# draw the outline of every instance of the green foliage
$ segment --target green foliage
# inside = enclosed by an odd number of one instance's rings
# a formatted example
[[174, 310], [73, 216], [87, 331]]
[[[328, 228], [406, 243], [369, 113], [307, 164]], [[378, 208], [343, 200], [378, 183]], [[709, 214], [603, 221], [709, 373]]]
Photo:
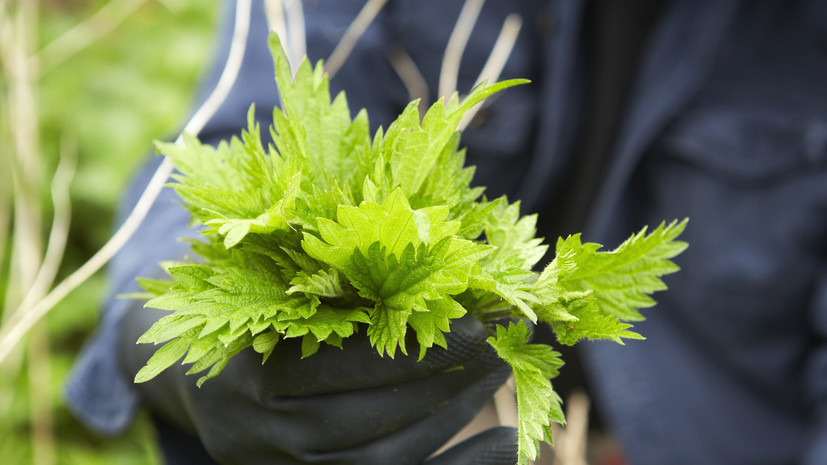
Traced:
[[540, 275], [535, 285], [535, 292], [542, 302], [537, 310], [543, 320], [551, 324], [560, 342], [571, 345], [583, 338], [598, 339], [609, 339], [622, 344], [622, 338], [643, 339], [640, 335], [628, 330], [631, 326], [624, 321], [639, 321], [644, 319], [637, 309], [655, 305], [649, 294], [667, 288], [659, 277], [678, 271], [678, 267], [669, 260], [680, 253], [687, 247], [686, 243], [675, 240], [687, 225], [685, 220], [667, 225], [663, 223], [647, 236], [645, 228], [633, 235], [612, 252], [600, 252], [601, 245], [592, 243], [582, 244], [579, 234], [558, 240], [555, 258]]
[[488, 339], [499, 355], [511, 365], [514, 375], [520, 421], [518, 427], [519, 454], [518, 462], [522, 464], [537, 457], [539, 450], [539, 441], [545, 441], [552, 444], [551, 421], [564, 424], [565, 420], [561, 405], [561, 400], [551, 386], [550, 379], [556, 377], [559, 369], [563, 364], [558, 353], [553, 351], [549, 346], [541, 344], [529, 344], [529, 331], [525, 322], [521, 320], [518, 324], [510, 323], [507, 329], [499, 324], [496, 329], [496, 336]]
[[[37, 126], [32, 137], [37, 156], [26, 155], [36, 182], [27, 187], [41, 196], [40, 210], [27, 210], [25, 214], [42, 217], [40, 229], [27, 232], [43, 253], [53, 211], [48, 184], [61, 152], [77, 153], [77, 170], [69, 193], [72, 204], [71, 228], [58, 279], [77, 269], [110, 237], [116, 204], [135, 169], [146, 159], [151, 139], [171, 134], [181, 124], [192, 102], [196, 82], [209, 56], [218, 6], [215, 2], [110, 2], [106, 0], [56, 1], [40, 2], [31, 24], [20, 24], [25, 36], [36, 35], [25, 50], [40, 63], [30, 80], [34, 91], [33, 107], [23, 107], [37, 116]], [[48, 329], [30, 339], [48, 340], [47, 348], [29, 351], [30, 343], [23, 344], [0, 366], [0, 463], [32, 464], [36, 458], [44, 463], [53, 449], [56, 464], [111, 464], [144, 465], [161, 463], [149, 417], [140, 415], [132, 428], [117, 438], [104, 438], [84, 428], [66, 408], [63, 392], [67, 378], [84, 341], [88, 339], [99, 322], [101, 297], [106, 291], [104, 273], [99, 273], [75, 290], [51, 311], [42, 326]], [[13, 201], [12, 164], [16, 149], [11, 140], [21, 123], [11, 110], [15, 102], [0, 97], [0, 159], [4, 161], [0, 176], [0, 298], [6, 305], [5, 312], [13, 311], [23, 289], [18, 288], [20, 274], [10, 260], [12, 250], [21, 244], [4, 233], [13, 233], [4, 222]], [[108, 20], [92, 22], [102, 27], [82, 28], [83, 34], [63, 35], [109, 4], [124, 13], [123, 22]], [[20, 0], [2, 3], [6, 19], [14, 18], [16, 9], [35, 2]], [[0, 93], [9, 96], [12, 80], [0, 78]], [[72, 55], [77, 38], [92, 41]], [[3, 38], [4, 46], [14, 47], [14, 37]], [[11, 61], [2, 64], [8, 72], [14, 71]], [[52, 423], [36, 417], [46, 412]], [[5, 54], [0, 60], [12, 58], [13, 54]], [[58, 47], [48, 46], [56, 39]]]
[[[310, 356], [323, 343], [335, 345], [362, 328], [379, 354], [407, 353], [406, 334], [413, 329], [422, 357], [433, 345], [445, 346], [451, 320], [470, 313], [493, 327], [505, 316], [551, 324], [561, 343], [571, 344], [582, 338], [615, 340], [639, 337], [626, 322], [642, 318], [636, 309], [652, 305], [649, 293], [665, 288], [658, 277], [678, 270], [669, 260], [686, 247], [676, 240], [686, 222], [663, 225], [647, 236], [644, 229], [612, 252], [599, 252], [599, 244], [582, 244], [578, 235], [558, 242], [555, 259], [541, 274], [531, 271], [548, 249], [535, 234], [536, 215], [520, 217], [519, 203], [481, 198], [482, 189], [469, 186], [474, 169], [465, 167], [456, 126], [469, 109], [493, 93], [524, 81], [515, 80], [475, 87], [464, 100], [437, 101], [421, 119], [414, 101], [387, 130], [370, 138], [366, 113], [360, 112], [352, 121], [344, 93], [331, 100], [321, 62], [314, 67], [304, 59], [293, 78], [277, 37], [270, 38], [283, 108], [274, 109], [273, 146], [264, 147], [251, 109], [246, 133], [213, 149], [187, 137], [182, 145], [158, 144], [180, 172], [173, 185], [194, 218], [203, 225], [204, 238], [193, 245], [201, 260], [167, 265], [170, 282], [145, 281], [144, 288], [155, 296], [146, 306], [173, 312], [156, 323], [138, 342], [165, 344], [136, 376], [136, 382], [147, 381], [181, 358], [193, 373], [207, 372], [198, 383], [218, 374], [231, 356], [250, 345], [266, 359], [282, 338], [302, 338], [303, 356]], [[563, 363], [548, 345], [530, 344], [528, 326], [523, 322], [498, 327], [489, 342], [514, 370], [520, 415], [519, 442], [521, 465], [536, 456], [539, 441], [551, 441], [550, 422], [564, 422], [560, 400], [549, 383]]]
[[[79, 220], [95, 224], [100, 223], [101, 228], [84, 228], [83, 235], [95, 234], [95, 244], [84, 244], [89, 249], [106, 240], [111, 232], [110, 222], [101, 221], [102, 214], [109, 215], [135, 171], [145, 159], [150, 147], [148, 142], [176, 131], [192, 105], [199, 78], [208, 59], [215, 36], [215, 18], [220, 9], [216, 3], [175, 1], [146, 2], [113, 31], [100, 37], [89, 47], [52, 69], [49, 62], [42, 64], [50, 70], [41, 80], [41, 96], [38, 109], [43, 133], [43, 153], [48, 167], [55, 167], [61, 143], [77, 141], [78, 168], [71, 194]], [[59, 38], [62, 34], [97, 12], [110, 2], [102, 0], [64, 1], [54, 1], [42, 9], [41, 46]], [[98, 32], [86, 30], [95, 37]]]

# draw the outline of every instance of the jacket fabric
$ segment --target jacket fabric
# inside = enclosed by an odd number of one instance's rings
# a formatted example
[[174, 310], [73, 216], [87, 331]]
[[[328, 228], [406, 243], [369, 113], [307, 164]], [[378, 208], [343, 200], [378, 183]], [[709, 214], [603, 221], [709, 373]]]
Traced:
[[[631, 464], [827, 464], [827, 85], [827, 3], [819, 1], [674, 0], [661, 8], [644, 42], [600, 180], [582, 226], [583, 239], [614, 248], [633, 231], [665, 220], [691, 218], [682, 239], [691, 245], [676, 261], [683, 269], [666, 280], [670, 290], [655, 294], [658, 305], [643, 312], [647, 319], [634, 327], [648, 339], [620, 345], [605, 341], [579, 343], [585, 371], [602, 417], [619, 437]], [[515, 1], [486, 1], [463, 56], [457, 86], [460, 92], [469, 90], [487, 58], [506, 15], [513, 12], [523, 17], [523, 28], [501, 78], [528, 77], [533, 83], [507, 90], [481, 111], [463, 135], [469, 163], [478, 166], [474, 183], [487, 186], [489, 198], [503, 194], [521, 200], [523, 212], [549, 216], [576, 159], [582, 139], [590, 68], [584, 53], [583, 19], [587, 0]], [[404, 49], [419, 67], [434, 101], [443, 51], [463, 2], [423, 0], [415, 2], [390, 2], [360, 40], [343, 68], [331, 81], [332, 91], [346, 90], [351, 109], [367, 108], [373, 127], [389, 124], [409, 100], [406, 89], [386, 57], [394, 50]], [[139, 402], [129, 383], [119, 372], [113, 346], [125, 302], [107, 298], [100, 327], [79, 358], [66, 391], [69, 406], [91, 429], [114, 434], [128, 425]], [[277, 103], [262, 3], [257, 1], [240, 78], [201, 138], [213, 142], [239, 132], [252, 102], [263, 127], [270, 124], [270, 109]], [[185, 246], [168, 238], [192, 234], [185, 214], [168, 191], [159, 199], [142, 228], [109, 267], [110, 296], [134, 290], [134, 276], [151, 276], [159, 261], [187, 252]], [[356, 0], [305, 4], [308, 55], [314, 60], [326, 58], [363, 3]], [[216, 64], [203, 88], [212, 89], [227, 53], [233, 7], [230, 3]], [[148, 169], [138, 177], [123, 206], [126, 212], [152, 172]]]

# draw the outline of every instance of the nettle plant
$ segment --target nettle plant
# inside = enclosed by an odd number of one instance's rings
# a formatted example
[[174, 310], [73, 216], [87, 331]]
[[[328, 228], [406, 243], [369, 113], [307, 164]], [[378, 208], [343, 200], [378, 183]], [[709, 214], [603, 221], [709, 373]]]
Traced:
[[644, 319], [637, 309], [655, 305], [649, 294], [666, 288], [659, 276], [679, 270], [670, 260], [687, 246], [676, 239], [687, 221], [662, 224], [648, 235], [644, 229], [610, 252], [602, 252], [600, 244], [582, 243], [579, 234], [557, 241], [554, 260], [540, 273], [532, 270], [548, 249], [535, 234], [536, 215], [520, 216], [518, 202], [482, 197], [483, 188], [469, 186], [475, 169], [465, 166], [457, 127], [466, 112], [494, 93], [527, 80], [513, 80], [477, 86], [461, 101], [455, 92], [448, 101], [438, 100], [421, 119], [415, 101], [387, 128], [371, 137], [364, 109], [353, 120], [343, 92], [332, 101], [321, 61], [313, 68], [305, 58], [294, 77], [276, 34], [269, 38], [283, 107], [273, 109], [272, 146], [264, 146], [250, 110], [248, 131], [214, 149], [189, 136], [181, 145], [159, 143], [158, 150], [169, 157], [179, 172], [173, 186], [196, 221], [202, 224], [203, 239], [191, 242], [198, 260], [165, 264], [171, 280], [139, 280], [152, 297], [146, 306], [173, 312], [159, 320], [138, 341], [142, 343], [165, 343], [136, 376], [135, 382], [146, 382], [182, 358], [192, 374], [207, 371], [197, 384], [218, 375], [231, 357], [251, 345], [266, 360], [281, 339], [301, 338], [303, 356], [311, 356], [323, 343], [340, 347], [343, 339], [364, 330], [379, 355], [407, 354], [406, 334], [415, 332], [420, 358], [434, 345], [445, 347], [451, 321], [470, 313], [490, 327], [489, 343], [513, 369], [519, 413], [519, 464], [537, 457], [539, 441], [552, 442], [550, 422], [565, 423], [560, 400], [550, 384], [563, 362], [549, 345], [530, 343], [529, 322], [550, 324], [560, 343], [570, 345], [582, 339], [642, 339], [627, 322]]

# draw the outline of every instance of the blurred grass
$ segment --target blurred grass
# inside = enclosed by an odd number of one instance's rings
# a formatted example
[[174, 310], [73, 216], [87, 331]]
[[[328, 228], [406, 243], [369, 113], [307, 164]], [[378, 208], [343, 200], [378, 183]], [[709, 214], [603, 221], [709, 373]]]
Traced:
[[[198, 81], [212, 51], [219, 2], [183, 0], [146, 0], [122, 24], [42, 76], [37, 83], [39, 136], [43, 187], [56, 168], [61, 140], [77, 147], [78, 169], [71, 187], [72, 221], [66, 252], [58, 276], [58, 280], [81, 265], [109, 238], [115, 205], [133, 173], [150, 154], [152, 140], [173, 137], [190, 111]], [[143, 416], [126, 435], [115, 438], [101, 438], [87, 431], [68, 413], [62, 398], [63, 384], [84, 340], [88, 338], [97, 323], [105, 278], [99, 273], [64, 300], [47, 318], [50, 375], [47, 399], [35, 399], [38, 404], [46, 403], [53, 419], [56, 463], [85, 465], [104, 464], [160, 464], [154, 442], [153, 431]], [[32, 361], [22, 356], [18, 370], [11, 363], [0, 372], [0, 464], [33, 464], [29, 367]], [[38, 50], [109, 3], [101, 0], [42, 0], [38, 20]], [[0, 303], [5, 296], [8, 279], [10, 242], [4, 243], [5, 262], [0, 264]], [[45, 221], [42, 237], [46, 240], [52, 212], [48, 190], [43, 188], [41, 204]], [[4, 121], [0, 136], [4, 145], [14, 129], [13, 121]], [[0, 82], [0, 89], [5, 95], [8, 83]]]

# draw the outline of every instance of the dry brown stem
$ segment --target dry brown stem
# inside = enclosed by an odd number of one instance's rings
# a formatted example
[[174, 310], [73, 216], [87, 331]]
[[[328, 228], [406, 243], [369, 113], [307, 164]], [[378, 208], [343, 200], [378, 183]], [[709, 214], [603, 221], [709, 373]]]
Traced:
[[419, 100], [419, 113], [423, 116], [429, 105], [429, 89], [426, 81], [413, 60], [401, 44], [393, 44], [388, 51], [388, 59], [397, 74], [408, 92], [409, 101]]
[[[47, 244], [46, 252], [42, 263], [25, 297], [18, 307], [18, 312], [30, 308], [33, 304], [44, 296], [53, 283], [62, 260], [69, 233], [71, 218], [70, 185], [76, 168], [76, 148], [72, 146], [64, 139], [61, 144], [60, 160], [51, 185], [51, 196], [54, 210], [52, 226]], [[11, 316], [19, 320], [16, 314]]]
[[457, 83], [462, 55], [464, 51], [472, 31], [476, 23], [483, 4], [485, 0], [466, 0], [459, 15], [458, 19], [450, 36], [444, 53], [440, 71], [438, 90], [438, 96], [448, 99], [453, 93], [457, 91]]
[[590, 404], [589, 398], [583, 392], [574, 392], [567, 400], [566, 418], [567, 422], [565, 429], [555, 436], [555, 459], [552, 465], [588, 465], [586, 461], [586, 449], [588, 442], [588, 419]]
[[[484, 81], [492, 83], [497, 81], [514, 47], [522, 25], [522, 20], [519, 15], [513, 13], [506, 17], [506, 18], [493, 48], [484, 66], [476, 80], [475, 85]], [[462, 131], [466, 128], [480, 109], [489, 104], [491, 100], [487, 100], [469, 110], [458, 125], [458, 130]]]
[[[30, 308], [19, 307], [15, 312], [14, 318], [0, 326], [0, 365], [5, 360], [11, 351], [24, 335], [61, 300], [106, 264], [124, 245], [142, 222], [172, 171], [172, 165], [165, 159], [156, 171], [132, 212], [108, 242], [91, 258]], [[250, 21], [251, 0], [238, 0], [234, 33], [228, 59], [217, 86], [184, 128], [183, 133], [197, 135], [225, 99], [235, 81], [243, 58]], [[180, 143], [183, 137], [179, 137], [176, 142]]]
[[368, 0], [352, 23], [348, 27], [344, 34], [325, 63], [325, 71], [331, 79], [336, 74], [352, 51], [355, 45], [384, 6], [387, 0]]
[[286, 36], [289, 44], [288, 51], [289, 63], [297, 65], [306, 54], [306, 40], [304, 15], [302, 5], [300, 0], [284, 0], [284, 4], [286, 16]]

